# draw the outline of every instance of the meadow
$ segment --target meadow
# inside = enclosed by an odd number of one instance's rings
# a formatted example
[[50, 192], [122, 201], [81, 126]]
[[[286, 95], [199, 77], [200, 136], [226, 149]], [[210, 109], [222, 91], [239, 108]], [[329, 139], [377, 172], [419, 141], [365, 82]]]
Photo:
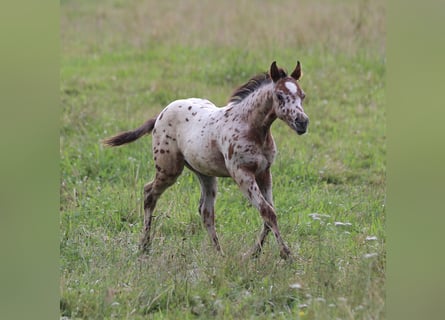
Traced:
[[[381, 319], [385, 317], [385, 192], [386, 122], [385, 99], [385, 9], [383, 0], [253, 1], [136, 1], [111, 0], [107, 1], [63, 0], [60, 6], [60, 315], [62, 319], [346, 319]], [[301, 61], [304, 75], [299, 84], [306, 92], [305, 111], [311, 119], [307, 135], [298, 136], [282, 122], [276, 121], [271, 128], [279, 152], [272, 168], [274, 200], [282, 235], [296, 257], [291, 261], [280, 260], [275, 240], [271, 235], [258, 259], [243, 259], [243, 254], [252, 248], [262, 223], [259, 213], [250, 206], [231, 179], [219, 179], [219, 191], [216, 204], [216, 227], [225, 256], [215, 253], [198, 212], [199, 183], [191, 171], [185, 170], [174, 186], [164, 193], [157, 205], [154, 224], [155, 236], [150, 254], [142, 257], [137, 250], [143, 223], [142, 187], [155, 176], [149, 136], [122, 148], [105, 148], [100, 141], [115, 133], [136, 127], [160, 112], [168, 103], [179, 98], [196, 97], [206, 98], [220, 106], [225, 105], [232, 91], [255, 74], [266, 71], [273, 60], [291, 72], [297, 60]]]

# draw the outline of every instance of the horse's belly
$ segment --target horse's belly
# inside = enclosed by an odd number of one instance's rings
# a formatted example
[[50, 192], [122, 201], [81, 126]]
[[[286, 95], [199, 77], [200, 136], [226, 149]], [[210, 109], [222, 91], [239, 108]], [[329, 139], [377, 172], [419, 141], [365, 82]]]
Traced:
[[217, 150], [213, 150], [210, 152], [206, 152], [205, 147], [199, 152], [184, 152], [185, 160], [190, 167], [194, 170], [205, 175], [211, 176], [224, 177], [228, 177], [229, 175], [228, 171], [227, 171], [223, 155]]

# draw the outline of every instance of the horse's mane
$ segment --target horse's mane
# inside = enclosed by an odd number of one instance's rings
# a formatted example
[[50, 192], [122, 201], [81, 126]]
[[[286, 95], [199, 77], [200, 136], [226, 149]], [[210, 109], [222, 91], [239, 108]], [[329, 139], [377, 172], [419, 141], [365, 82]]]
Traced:
[[229, 99], [229, 103], [239, 103], [251, 93], [256, 90], [261, 86], [266, 83], [269, 83], [271, 80], [270, 75], [267, 73], [262, 73], [253, 77], [244, 84], [238, 87], [232, 94]]
[[[232, 94], [229, 99], [229, 103], [239, 103], [250, 94], [256, 90], [263, 85], [271, 82], [271, 78], [268, 72], [264, 72], [253, 77], [247, 82], [236, 89]], [[280, 68], [279, 70], [282, 78], [287, 76], [286, 72]]]

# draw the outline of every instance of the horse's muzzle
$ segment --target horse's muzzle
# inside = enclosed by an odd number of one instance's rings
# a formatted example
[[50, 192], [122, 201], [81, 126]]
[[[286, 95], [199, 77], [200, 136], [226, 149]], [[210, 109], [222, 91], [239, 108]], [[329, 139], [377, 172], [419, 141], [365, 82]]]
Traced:
[[303, 119], [305, 120], [295, 121], [295, 125], [296, 131], [298, 135], [302, 135], [302, 134], [306, 133], [309, 122], [309, 119], [307, 118]]

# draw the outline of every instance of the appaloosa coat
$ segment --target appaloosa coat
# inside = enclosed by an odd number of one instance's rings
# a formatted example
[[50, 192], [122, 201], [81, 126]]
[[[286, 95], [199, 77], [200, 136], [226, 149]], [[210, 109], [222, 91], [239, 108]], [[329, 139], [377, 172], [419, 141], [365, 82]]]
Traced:
[[270, 169], [276, 155], [276, 146], [270, 131], [271, 124], [278, 118], [286, 123], [299, 134], [305, 133], [309, 122], [302, 105], [305, 95], [298, 82], [302, 73], [299, 61], [290, 76], [273, 62], [268, 73], [261, 74], [252, 78], [233, 93], [227, 106], [218, 108], [208, 100], [193, 98], [178, 100], [171, 103], [156, 117], [148, 120], [139, 128], [119, 134], [104, 141], [106, 145], [117, 146], [131, 142], [151, 132], [153, 140], [153, 151], [156, 173], [154, 180], [144, 186], [144, 230], [140, 245], [143, 252], [148, 250], [151, 240], [151, 224], [156, 203], [163, 192], [175, 182], [185, 166], [197, 174], [201, 187], [201, 195], [199, 210], [205, 226], [216, 249], [221, 250], [214, 223], [214, 208], [217, 189], [217, 177], [232, 177], [248, 200], [259, 211], [264, 222], [262, 230], [252, 253], [257, 254], [261, 251], [267, 234], [272, 231], [280, 248], [281, 257], [288, 258], [290, 251], [280, 235], [272, 195], [272, 179]]

